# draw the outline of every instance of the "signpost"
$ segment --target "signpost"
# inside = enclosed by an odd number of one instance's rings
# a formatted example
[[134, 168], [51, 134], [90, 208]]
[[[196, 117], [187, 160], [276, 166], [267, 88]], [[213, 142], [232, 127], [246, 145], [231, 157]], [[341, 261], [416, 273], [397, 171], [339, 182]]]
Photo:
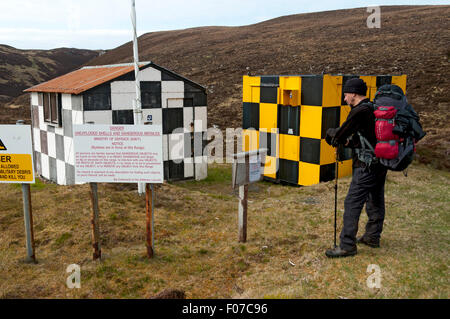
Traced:
[[99, 217], [98, 194], [98, 184], [93, 182], [89, 183], [90, 187], [90, 193], [92, 212], [92, 217], [91, 221], [92, 229], [92, 238], [94, 251], [93, 254], [93, 260], [101, 259], [100, 235], [99, 222]]
[[153, 229], [153, 187], [153, 183], [163, 183], [162, 127], [161, 125], [97, 125], [88, 124], [84, 125], [74, 125], [75, 175], [75, 183], [91, 182], [91, 195], [93, 211], [93, 237], [94, 259], [101, 257], [98, 224], [98, 204], [96, 187], [92, 188], [94, 183], [100, 182], [107, 183], [146, 183], [146, 205], [147, 253], [149, 258], [153, 257], [154, 246]]
[[246, 242], [247, 238], [247, 226], [248, 184], [260, 181], [262, 177], [267, 149], [259, 149], [259, 150], [234, 154], [233, 158], [232, 175], [232, 187], [235, 188], [239, 187], [239, 200], [238, 223], [239, 242]]
[[30, 184], [35, 183], [34, 172], [34, 168], [32, 146], [31, 129], [30, 125], [23, 125], [24, 121], [20, 120], [14, 125], [0, 125], [0, 183], [18, 183], [22, 184], [23, 202], [25, 231], [26, 231], [27, 262], [36, 262], [32, 212], [30, 189]]
[[[131, 0], [131, 14], [130, 12], [132, 22], [133, 30], [133, 53], [134, 63], [135, 79], [135, 83], [136, 99], [132, 100], [133, 105], [134, 123], [138, 125], [142, 124], [141, 123], [142, 117], [141, 93], [139, 75], [139, 63], [138, 44], [136, 26], [136, 15], [135, 0]], [[143, 183], [138, 183], [138, 191], [139, 195], [142, 195], [144, 186]]]

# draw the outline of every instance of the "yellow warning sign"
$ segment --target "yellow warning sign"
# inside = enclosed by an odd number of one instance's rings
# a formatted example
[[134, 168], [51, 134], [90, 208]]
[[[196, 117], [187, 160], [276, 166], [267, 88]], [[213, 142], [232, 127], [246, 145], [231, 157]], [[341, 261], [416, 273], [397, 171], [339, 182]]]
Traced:
[[1, 139], [0, 140], [0, 151], [7, 150], [6, 146], [4, 145]]
[[29, 154], [6, 154], [0, 153], [0, 182], [32, 182], [34, 179], [33, 175], [32, 156]]

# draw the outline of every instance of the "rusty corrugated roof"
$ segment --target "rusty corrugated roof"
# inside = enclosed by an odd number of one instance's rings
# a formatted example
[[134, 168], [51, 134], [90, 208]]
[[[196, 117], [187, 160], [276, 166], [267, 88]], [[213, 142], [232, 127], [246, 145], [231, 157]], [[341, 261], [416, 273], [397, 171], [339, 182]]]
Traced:
[[[79, 94], [94, 87], [104, 83], [125, 74], [134, 70], [134, 64], [130, 63], [128, 64], [122, 64], [98, 66], [90, 66], [79, 69], [27, 89], [23, 92], [49, 92], [73, 94]], [[143, 62], [138, 64], [140, 68], [152, 62]]]

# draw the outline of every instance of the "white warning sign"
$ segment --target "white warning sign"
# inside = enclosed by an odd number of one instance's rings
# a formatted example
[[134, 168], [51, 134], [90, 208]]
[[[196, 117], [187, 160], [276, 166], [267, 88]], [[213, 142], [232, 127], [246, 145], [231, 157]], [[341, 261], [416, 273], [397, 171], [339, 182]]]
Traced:
[[35, 183], [34, 172], [32, 146], [31, 129], [30, 125], [0, 125], [0, 183]]
[[0, 151], [8, 150], [7, 149], [6, 147], [1, 140], [0, 138]]
[[73, 129], [75, 158], [75, 182], [133, 183], [163, 183], [162, 125], [87, 125], [74, 125]]

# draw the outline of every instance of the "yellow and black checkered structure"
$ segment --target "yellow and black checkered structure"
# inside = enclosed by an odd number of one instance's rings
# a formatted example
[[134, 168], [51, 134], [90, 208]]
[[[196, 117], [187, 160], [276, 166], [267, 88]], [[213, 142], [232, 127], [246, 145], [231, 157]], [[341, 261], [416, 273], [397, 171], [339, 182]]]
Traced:
[[[378, 76], [331, 75], [272, 76], [243, 76], [243, 151], [255, 150], [261, 148], [268, 148], [268, 152], [264, 172], [264, 178], [271, 181], [282, 182], [298, 185], [310, 185], [332, 180], [335, 176], [335, 149], [325, 142], [326, 129], [339, 127], [346, 119], [350, 111], [350, 107], [345, 104], [342, 89], [343, 85], [348, 79], [358, 77], [364, 80], [368, 87], [367, 97], [373, 100], [378, 87], [384, 84], [395, 84], [406, 91], [406, 75], [396, 76]], [[339, 177], [350, 175], [352, 171], [351, 149], [346, 149], [344, 160], [339, 163]]]

